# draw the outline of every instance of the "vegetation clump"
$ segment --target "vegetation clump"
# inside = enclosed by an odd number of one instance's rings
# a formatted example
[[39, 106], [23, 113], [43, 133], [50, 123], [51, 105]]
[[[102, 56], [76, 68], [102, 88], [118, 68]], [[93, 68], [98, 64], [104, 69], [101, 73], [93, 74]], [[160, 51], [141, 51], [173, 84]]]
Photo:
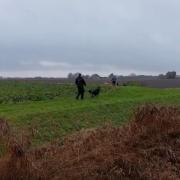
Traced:
[[95, 129], [83, 130], [73, 135], [66, 137], [63, 142], [59, 142], [32, 149], [27, 148], [27, 143], [10, 143], [9, 147], [12, 151], [7, 151], [7, 153], [0, 161], [0, 177], [7, 179], [36, 179], [98, 179], [102, 180], [107, 179], [120, 179], [147, 180], [180, 179], [180, 109], [175, 107], [168, 107], [160, 106], [146, 105], [140, 107], [135, 111], [133, 120], [128, 124], [123, 127], [116, 128], [111, 126], [106, 126], [102, 128]]

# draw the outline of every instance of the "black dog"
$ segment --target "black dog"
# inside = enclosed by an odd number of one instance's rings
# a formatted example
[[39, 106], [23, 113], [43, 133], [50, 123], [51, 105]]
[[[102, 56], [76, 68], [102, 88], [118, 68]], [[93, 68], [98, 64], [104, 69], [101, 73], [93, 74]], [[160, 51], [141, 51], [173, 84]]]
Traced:
[[100, 87], [95, 88], [97, 89], [93, 89], [88, 91], [91, 95], [91, 97], [95, 97], [99, 95], [100, 93], [100, 89], [101, 91]]

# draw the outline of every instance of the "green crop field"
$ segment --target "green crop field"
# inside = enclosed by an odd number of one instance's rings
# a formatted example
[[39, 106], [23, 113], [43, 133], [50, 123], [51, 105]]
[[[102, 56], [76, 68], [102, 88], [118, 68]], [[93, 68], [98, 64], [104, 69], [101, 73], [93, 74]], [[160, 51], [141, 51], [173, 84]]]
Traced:
[[[91, 128], [101, 126], [107, 124], [111, 124], [115, 126], [119, 126], [125, 123], [130, 119], [134, 109], [139, 105], [147, 103], [174, 105], [180, 105], [180, 89], [157, 89], [134, 86], [118, 87], [112, 87], [109, 85], [102, 85], [102, 92], [99, 97], [92, 99], [88, 93], [86, 93], [85, 101], [75, 100], [76, 87], [72, 84], [59, 84], [43, 82], [0, 81], [0, 117], [7, 120], [16, 134], [25, 131], [33, 134], [32, 140], [34, 145], [54, 141], [63, 137], [64, 135], [78, 131], [84, 128]], [[97, 86], [95, 85], [90, 85], [85, 89], [88, 89]]]

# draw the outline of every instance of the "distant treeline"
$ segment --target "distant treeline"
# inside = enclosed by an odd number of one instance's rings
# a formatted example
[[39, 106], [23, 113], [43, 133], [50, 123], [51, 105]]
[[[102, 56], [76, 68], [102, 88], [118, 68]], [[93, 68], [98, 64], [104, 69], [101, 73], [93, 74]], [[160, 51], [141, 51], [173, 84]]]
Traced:
[[[120, 75], [116, 75], [112, 73], [107, 76], [108, 77], [103, 77], [97, 74], [87, 75], [83, 75], [84, 78], [89, 79], [99, 80], [100, 79], [111, 79], [115, 76], [118, 79], [130, 78], [131, 80], [131, 78], [140, 79], [156, 79], [158, 78], [163, 79], [161, 78], [166, 79], [174, 79], [178, 76], [177, 75], [176, 71], [169, 71], [165, 74], [159, 74], [158, 76], [146, 75], [137, 75], [134, 73], [129, 74], [131, 75], [126, 76]], [[69, 79], [75, 79], [78, 75], [80, 73], [69, 73], [67, 77]]]
[[[116, 75], [112, 73], [107, 76], [104, 76], [104, 77], [97, 74], [87, 75], [83, 75], [83, 76], [86, 80], [93, 81], [101, 81], [106, 82], [110, 80], [115, 76], [117, 79], [118, 80], [123, 80], [127, 81], [136, 80], [148, 80], [165, 79], [171, 79], [180, 78], [180, 76], [177, 75], [176, 71], [169, 71], [165, 74], [159, 74], [158, 76], [148, 75], [136, 75], [135, 73], [131, 73], [131, 74], [127, 76], [121, 75]], [[21, 77], [17, 78], [16, 76], [16, 78], [10, 77], [12, 78], [4, 77], [0, 76], [0, 80], [8, 80], [33, 81], [43, 81], [60, 82], [73, 82], [78, 75], [80, 73], [70, 73], [66, 76], [68, 77], [61, 78], [63, 77], [41, 77], [41, 76], [29, 78], [25, 78]]]

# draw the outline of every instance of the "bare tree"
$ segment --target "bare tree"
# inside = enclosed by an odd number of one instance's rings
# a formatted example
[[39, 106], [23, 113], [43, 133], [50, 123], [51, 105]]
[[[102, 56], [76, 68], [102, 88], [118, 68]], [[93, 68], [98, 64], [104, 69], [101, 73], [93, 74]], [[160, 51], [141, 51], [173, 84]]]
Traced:
[[93, 74], [92, 76], [91, 74], [91, 79], [97, 80], [101, 78], [100, 77], [98, 74]]

